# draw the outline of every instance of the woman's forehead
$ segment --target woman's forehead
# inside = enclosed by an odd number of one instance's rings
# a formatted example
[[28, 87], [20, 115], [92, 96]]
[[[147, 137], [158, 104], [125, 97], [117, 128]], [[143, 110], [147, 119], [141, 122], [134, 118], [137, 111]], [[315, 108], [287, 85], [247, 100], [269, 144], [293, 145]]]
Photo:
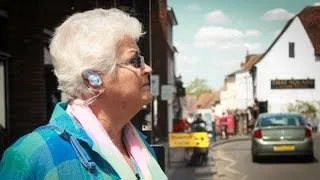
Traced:
[[127, 52], [130, 52], [139, 54], [140, 51], [135, 40], [133, 38], [126, 36], [125, 37], [118, 41], [117, 46], [117, 55], [121, 55]]

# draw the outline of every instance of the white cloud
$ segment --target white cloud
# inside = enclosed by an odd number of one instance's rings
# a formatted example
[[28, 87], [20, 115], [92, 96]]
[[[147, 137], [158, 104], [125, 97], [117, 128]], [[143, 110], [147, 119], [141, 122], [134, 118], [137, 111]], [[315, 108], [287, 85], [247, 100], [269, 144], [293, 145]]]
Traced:
[[259, 43], [248, 43], [244, 42], [244, 38], [252, 37], [256, 37], [261, 35], [261, 32], [256, 30], [248, 30], [244, 32], [241, 31], [237, 29], [218, 27], [210, 26], [212, 27], [203, 27], [199, 29], [194, 38], [194, 40], [193, 45], [198, 48], [208, 48], [216, 50], [227, 50], [244, 51], [244, 52], [248, 49], [251, 51], [257, 51], [261, 50], [261, 44]]
[[218, 24], [224, 23], [228, 21], [229, 19], [223, 12], [219, 10], [217, 10], [210, 12], [206, 17], [206, 21], [207, 23]]
[[250, 37], [257, 37], [261, 36], [262, 33], [260, 31], [256, 30], [246, 30], [245, 32], [245, 36]]
[[203, 27], [199, 29], [195, 36], [195, 41], [198, 42], [206, 42], [210, 44], [214, 44], [223, 41], [238, 39], [242, 38], [244, 35], [244, 33], [236, 29], [227, 28], [221, 27], [209, 26], [211, 27]]
[[317, 2], [312, 5], [314, 6], [320, 6], [320, 2]]
[[293, 13], [287, 11], [287, 10], [280, 8], [276, 8], [278, 9], [273, 9], [266, 12], [264, 14], [261, 18], [262, 20], [269, 21], [278, 21], [287, 20], [291, 19], [294, 15]]
[[190, 11], [201, 11], [201, 6], [197, 3], [193, 3], [186, 5], [184, 8], [185, 10]]
[[178, 53], [176, 57], [177, 59], [178, 62], [179, 60], [179, 64], [186, 65], [193, 65], [197, 64], [200, 60], [198, 57], [194, 56], [189, 56], [182, 53]]

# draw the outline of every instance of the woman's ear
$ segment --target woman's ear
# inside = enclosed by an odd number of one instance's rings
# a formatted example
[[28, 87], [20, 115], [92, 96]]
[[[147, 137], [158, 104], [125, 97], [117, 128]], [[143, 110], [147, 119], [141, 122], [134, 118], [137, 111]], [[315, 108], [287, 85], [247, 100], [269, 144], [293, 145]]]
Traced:
[[93, 71], [85, 71], [84, 73], [83, 71], [83, 75], [82, 73], [84, 80], [90, 85], [88, 86], [95, 88], [93, 89], [101, 87], [102, 83], [102, 80], [98, 73]]

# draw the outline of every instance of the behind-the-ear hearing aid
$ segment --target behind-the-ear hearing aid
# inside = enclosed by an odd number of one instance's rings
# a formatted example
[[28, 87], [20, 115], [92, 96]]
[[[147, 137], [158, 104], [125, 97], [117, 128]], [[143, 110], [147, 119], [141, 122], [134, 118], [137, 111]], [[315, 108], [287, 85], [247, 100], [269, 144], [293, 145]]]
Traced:
[[102, 85], [102, 81], [98, 73], [97, 73], [93, 71], [87, 71], [83, 73], [83, 75], [93, 87], [98, 87]]

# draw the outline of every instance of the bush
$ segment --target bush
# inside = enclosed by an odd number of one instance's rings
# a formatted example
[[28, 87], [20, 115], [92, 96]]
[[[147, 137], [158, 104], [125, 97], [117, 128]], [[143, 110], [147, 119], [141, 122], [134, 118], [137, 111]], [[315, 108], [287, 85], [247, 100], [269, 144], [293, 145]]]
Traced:
[[312, 103], [304, 101], [296, 100], [296, 103], [290, 103], [287, 108], [288, 112], [297, 112], [302, 114], [306, 120], [314, 120], [316, 118], [318, 110]]

